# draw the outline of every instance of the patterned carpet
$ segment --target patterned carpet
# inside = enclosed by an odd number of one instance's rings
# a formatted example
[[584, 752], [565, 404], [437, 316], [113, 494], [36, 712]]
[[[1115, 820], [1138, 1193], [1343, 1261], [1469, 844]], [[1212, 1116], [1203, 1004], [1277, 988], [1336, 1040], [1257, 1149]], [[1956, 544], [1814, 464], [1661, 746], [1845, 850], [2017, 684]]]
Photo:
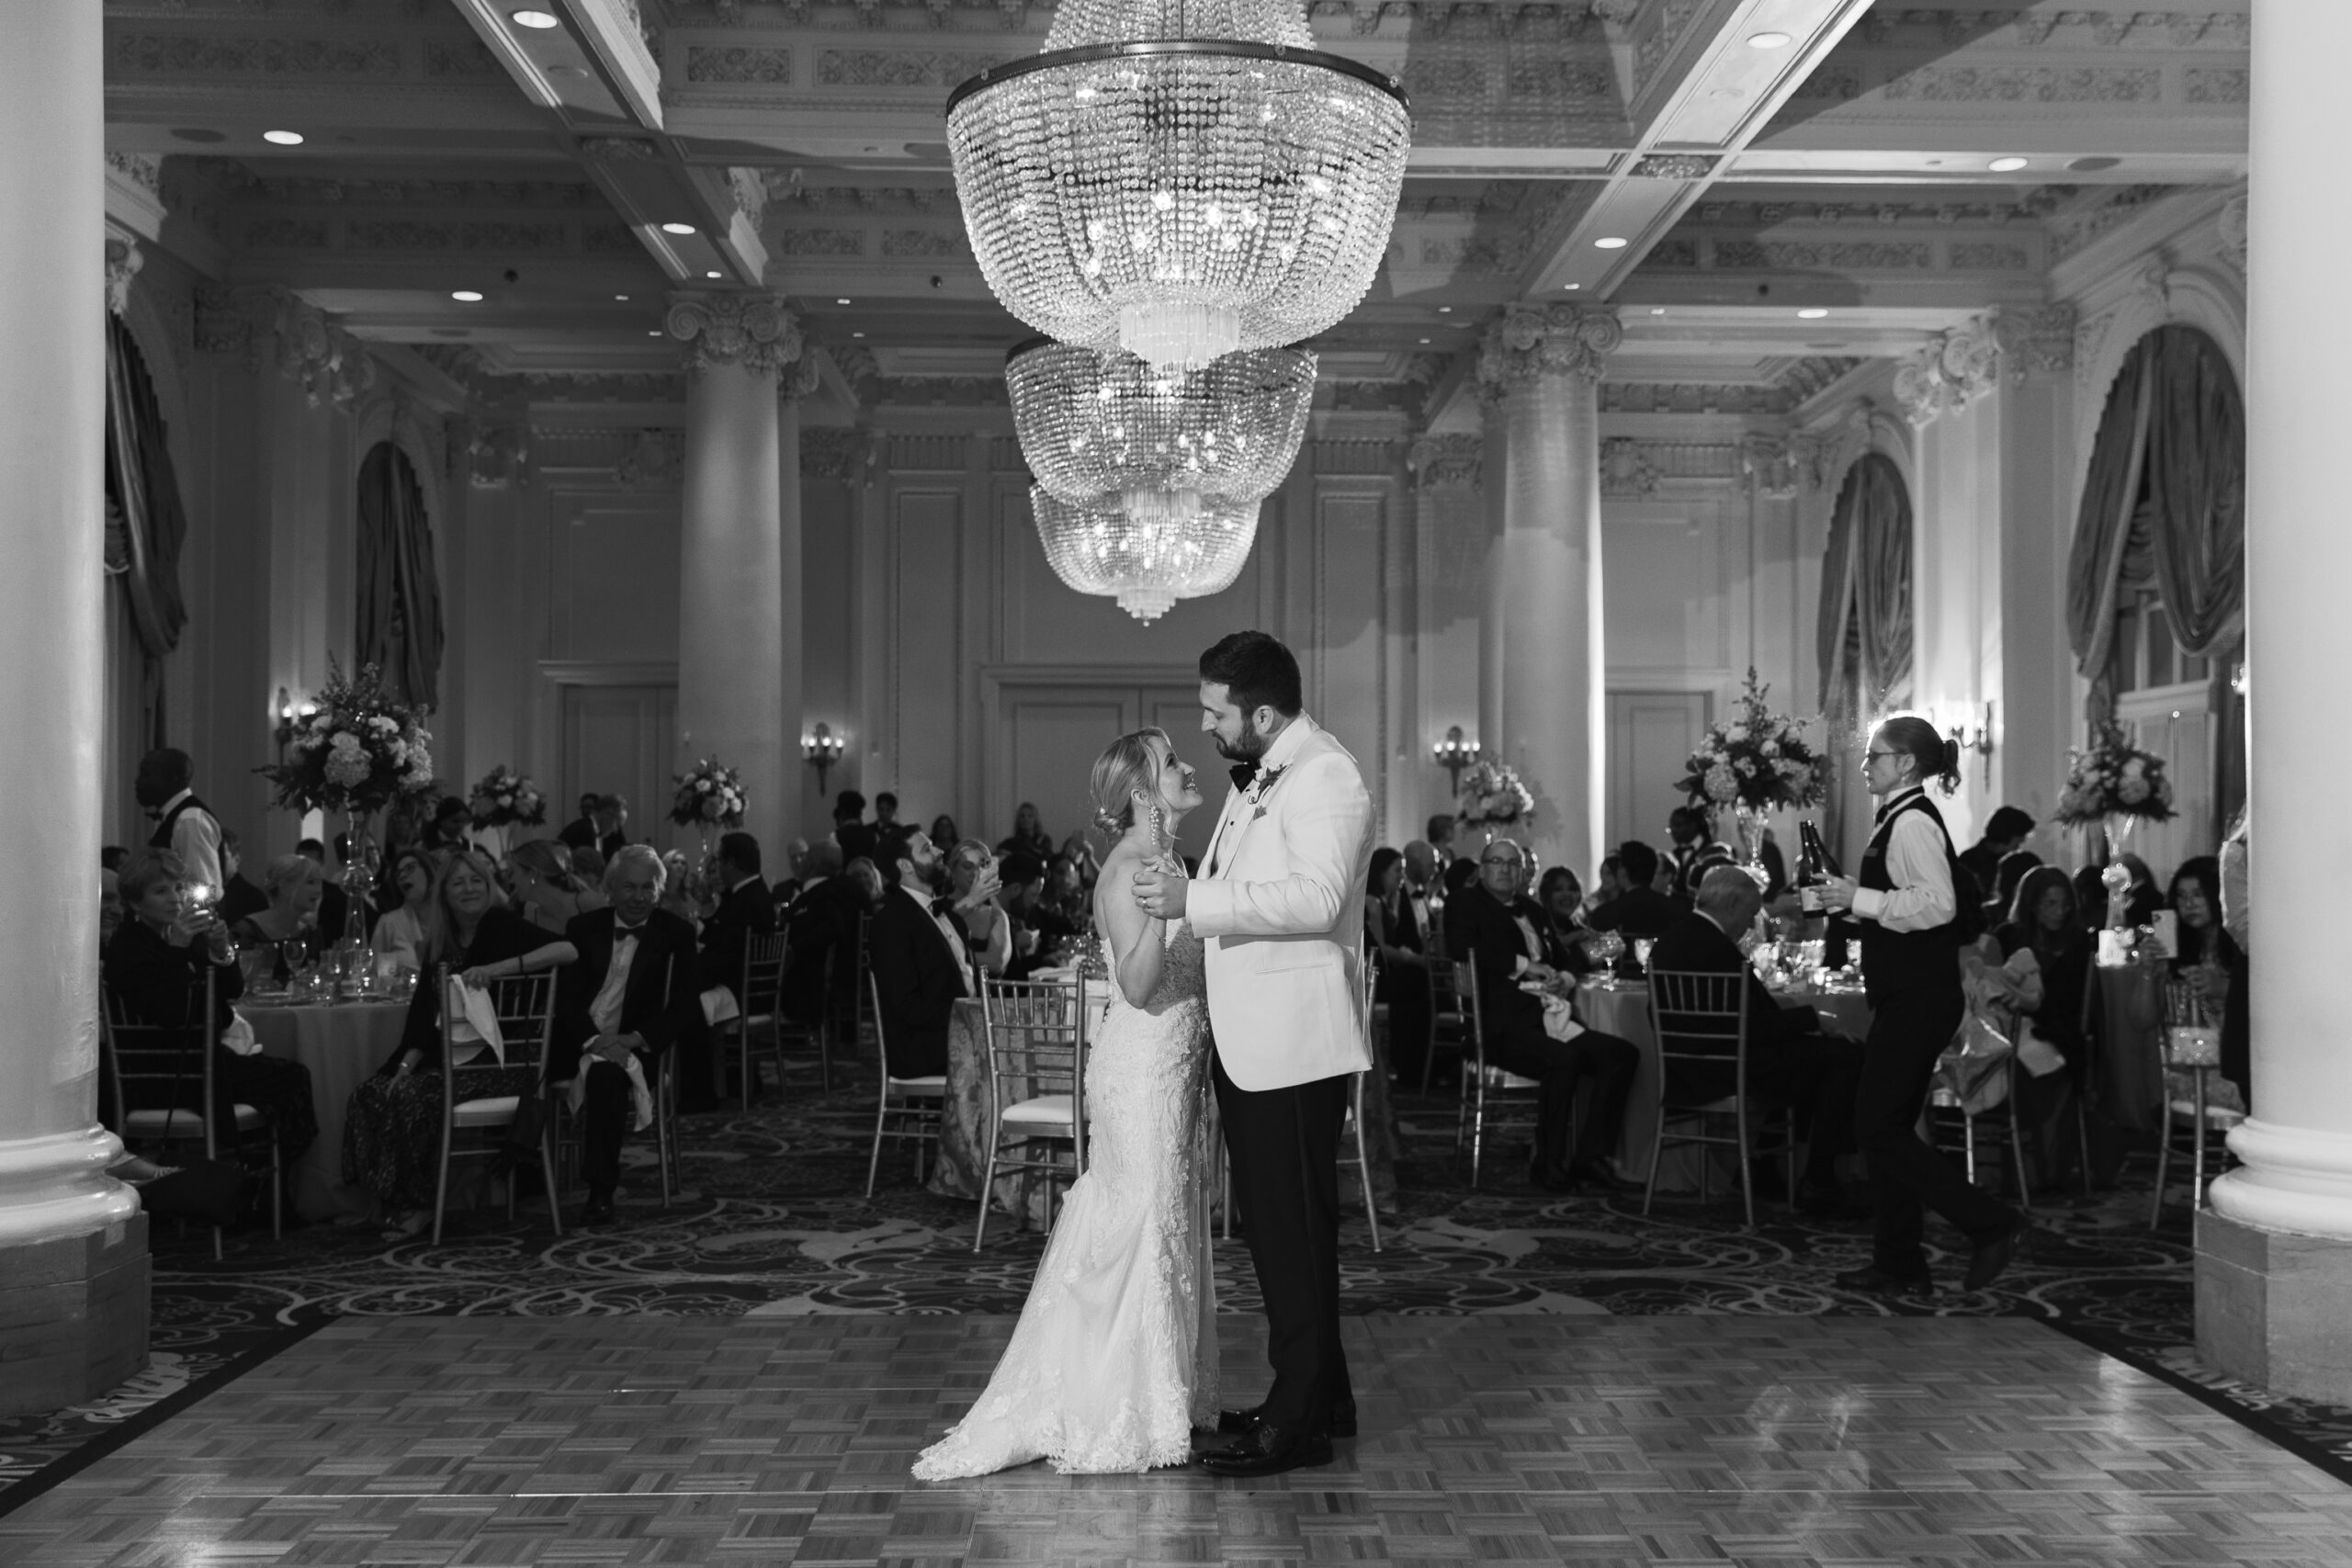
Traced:
[[[44, 1485], [337, 1316], [1017, 1313], [1043, 1241], [993, 1225], [986, 1252], [971, 1252], [972, 1205], [920, 1190], [902, 1156], [886, 1166], [876, 1197], [864, 1198], [871, 1090], [842, 1090], [826, 1099], [797, 1091], [788, 1107], [688, 1119], [684, 1155], [688, 1193], [666, 1210], [655, 1200], [649, 1156], [616, 1227], [554, 1239], [541, 1206], [527, 1201], [512, 1224], [495, 1205], [459, 1215], [443, 1247], [383, 1241], [372, 1228], [308, 1227], [273, 1244], [265, 1231], [234, 1237], [226, 1261], [215, 1264], [205, 1234], [156, 1228], [153, 1366], [103, 1403], [0, 1425], [0, 1489], [37, 1475]], [[2192, 1352], [2188, 1231], [2177, 1207], [2160, 1234], [2145, 1228], [2148, 1176], [2136, 1168], [2116, 1193], [2036, 1210], [2041, 1230], [1995, 1290], [1962, 1292], [1955, 1258], [1937, 1260], [1945, 1287], [1930, 1301], [1894, 1303], [1837, 1291], [1831, 1276], [1868, 1259], [1865, 1221], [1804, 1219], [1770, 1204], [1754, 1232], [1742, 1229], [1736, 1202], [1661, 1200], [1646, 1218], [1637, 1198], [1553, 1197], [1529, 1186], [1508, 1158], [1481, 1190], [1469, 1190], [1453, 1156], [1451, 1106], [1405, 1097], [1397, 1202], [1381, 1216], [1385, 1250], [1374, 1254], [1360, 1216], [1343, 1235], [1343, 1307], [1351, 1314], [1720, 1314], [1815, 1316], [1905, 1314], [2030, 1315], [2172, 1382], [2352, 1480], [2352, 1411], [2270, 1397], [2203, 1370]], [[1217, 1247], [1217, 1288], [1224, 1311], [1251, 1313], [1258, 1301], [1238, 1240]]]

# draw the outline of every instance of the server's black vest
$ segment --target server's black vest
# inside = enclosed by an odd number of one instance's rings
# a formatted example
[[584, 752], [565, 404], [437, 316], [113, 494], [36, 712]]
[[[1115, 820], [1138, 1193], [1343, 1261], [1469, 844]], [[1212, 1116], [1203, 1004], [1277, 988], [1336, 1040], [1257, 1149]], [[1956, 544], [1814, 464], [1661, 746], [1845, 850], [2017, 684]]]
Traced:
[[[1894, 997], [1923, 998], [1939, 989], [1957, 994], [1960, 989], [1957, 957], [1960, 940], [1955, 921], [1922, 931], [1890, 931], [1876, 920], [1858, 920], [1866, 999], [1874, 1010]], [[1884, 893], [1894, 887], [1887, 869], [1888, 847], [1894, 824], [1906, 811], [1922, 811], [1938, 829], [1949, 866], [1952, 860], [1951, 841], [1937, 809], [1922, 792], [1893, 809], [1878, 823], [1860, 861], [1858, 886]], [[1954, 884], [1955, 905], [1962, 891]]]
[[173, 848], [175, 825], [181, 816], [192, 809], [209, 813], [209, 807], [198, 797], [191, 793], [161, 819], [155, 831], [149, 840], [151, 848], [168, 851]]

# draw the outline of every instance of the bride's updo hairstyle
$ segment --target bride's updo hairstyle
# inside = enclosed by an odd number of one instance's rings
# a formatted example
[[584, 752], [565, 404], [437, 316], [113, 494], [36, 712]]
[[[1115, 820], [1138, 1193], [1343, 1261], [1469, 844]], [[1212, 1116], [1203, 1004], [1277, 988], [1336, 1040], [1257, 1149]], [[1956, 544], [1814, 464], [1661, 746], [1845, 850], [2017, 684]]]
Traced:
[[1164, 729], [1152, 726], [1119, 737], [1094, 761], [1090, 780], [1090, 797], [1094, 809], [1094, 824], [1113, 844], [1134, 825], [1133, 795], [1139, 790], [1157, 795], [1159, 761], [1150, 744], [1155, 739], [1172, 749], [1172, 741]]
[[1943, 736], [1931, 721], [1918, 715], [1905, 713], [1885, 718], [1875, 728], [1874, 738], [1884, 750], [1914, 758], [1914, 782], [1923, 786], [1932, 780], [1939, 784], [1943, 794], [1950, 796], [1960, 784], [1960, 754], [1957, 741]]

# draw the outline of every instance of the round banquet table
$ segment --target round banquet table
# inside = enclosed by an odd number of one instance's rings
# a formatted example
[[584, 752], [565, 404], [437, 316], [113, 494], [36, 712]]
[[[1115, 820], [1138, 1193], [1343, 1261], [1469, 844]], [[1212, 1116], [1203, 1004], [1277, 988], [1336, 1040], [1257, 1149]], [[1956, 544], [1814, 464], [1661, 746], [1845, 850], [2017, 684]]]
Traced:
[[341, 1182], [341, 1159], [347, 1106], [353, 1090], [378, 1069], [398, 1048], [408, 1010], [407, 1003], [383, 1002], [276, 1006], [248, 998], [239, 1004], [265, 1053], [299, 1061], [309, 1069], [320, 1134], [291, 1172], [290, 1193], [295, 1211], [312, 1223], [367, 1214], [373, 1207], [372, 1194]]
[[[1634, 1180], [1646, 1179], [1656, 1141], [1657, 1107], [1662, 1089], [1662, 1056], [1650, 1014], [1648, 987], [1645, 981], [1585, 981], [1577, 991], [1577, 1017], [1587, 1027], [1628, 1040], [1641, 1054], [1634, 1082], [1628, 1095], [1617, 1156], [1620, 1172]], [[1860, 992], [1818, 992], [1807, 990], [1776, 994], [1775, 998], [1782, 1007], [1813, 1006], [1819, 1012], [1825, 1031], [1860, 1040], [1866, 1037], [1871, 1015]], [[1671, 1150], [1659, 1167], [1657, 1185], [1660, 1190], [1687, 1191], [1699, 1189], [1701, 1148], [1685, 1146]]]

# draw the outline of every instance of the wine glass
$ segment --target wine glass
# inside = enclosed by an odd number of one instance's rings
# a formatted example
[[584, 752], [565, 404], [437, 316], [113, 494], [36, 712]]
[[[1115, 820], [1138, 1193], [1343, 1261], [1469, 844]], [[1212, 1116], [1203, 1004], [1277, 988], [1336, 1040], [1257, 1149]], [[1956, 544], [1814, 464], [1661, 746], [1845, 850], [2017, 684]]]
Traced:
[[1654, 945], [1654, 939], [1647, 937], [1635, 937], [1633, 945], [1636, 964], [1645, 975], [1648, 971], [1651, 954]]

